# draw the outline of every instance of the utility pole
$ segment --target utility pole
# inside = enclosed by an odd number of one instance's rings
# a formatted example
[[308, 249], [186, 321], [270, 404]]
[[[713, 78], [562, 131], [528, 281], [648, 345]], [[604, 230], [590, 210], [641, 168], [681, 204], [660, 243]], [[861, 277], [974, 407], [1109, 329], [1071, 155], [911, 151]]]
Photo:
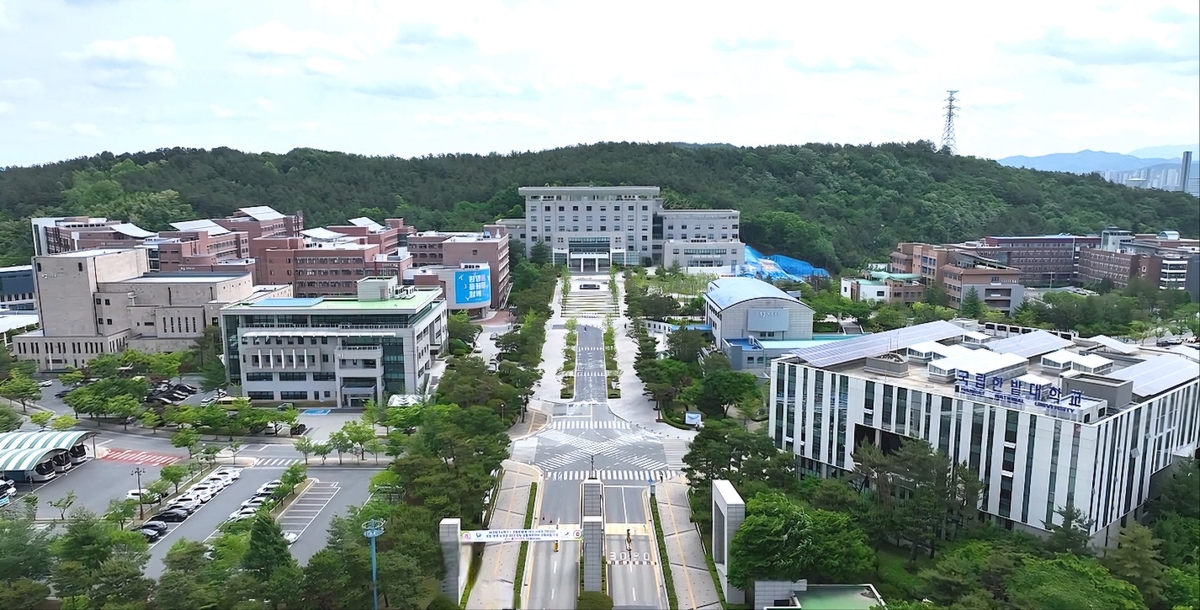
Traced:
[[384, 521], [377, 519], [372, 519], [363, 524], [363, 528], [364, 536], [368, 537], [370, 541], [370, 553], [372, 576], [373, 604], [374, 610], [379, 610], [379, 606], [377, 578], [376, 538], [384, 532]]
[[941, 141], [941, 148], [949, 150], [952, 155], [956, 153], [956, 139], [953, 121], [955, 116], [955, 111], [959, 109], [955, 104], [956, 100], [955, 95], [959, 90], [948, 90], [947, 105], [943, 108], [946, 110], [945, 121]]
[[138, 494], [139, 518], [140, 520], [144, 520], [144, 502], [145, 500], [142, 496], [142, 490], [140, 480], [141, 475], [147, 473], [147, 471], [140, 467], [136, 467], [131, 474], [136, 477]]

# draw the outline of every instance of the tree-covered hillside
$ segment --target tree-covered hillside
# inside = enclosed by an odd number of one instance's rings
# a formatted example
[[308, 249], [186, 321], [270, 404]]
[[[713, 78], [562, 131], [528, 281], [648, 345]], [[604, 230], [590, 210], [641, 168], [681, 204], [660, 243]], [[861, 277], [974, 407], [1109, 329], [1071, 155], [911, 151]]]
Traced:
[[26, 264], [31, 248], [27, 217], [38, 215], [93, 214], [133, 220], [154, 231], [177, 219], [222, 216], [239, 207], [267, 204], [287, 213], [302, 209], [310, 226], [339, 222], [354, 216], [401, 216], [420, 229], [469, 229], [520, 209], [515, 187], [526, 185], [656, 185], [664, 188], [669, 206], [730, 207], [743, 211], [742, 239], [767, 253], [779, 252], [835, 269], [882, 257], [899, 241], [952, 242], [986, 235], [1094, 232], [1110, 224], [1139, 231], [1174, 229], [1189, 237], [1200, 231], [1200, 212], [1195, 199], [1179, 193], [1131, 189], [1086, 176], [1006, 168], [993, 161], [938, 153], [929, 142], [872, 146], [809, 145], [744, 148], [729, 146], [684, 147], [673, 144], [606, 143], [508, 155], [448, 155], [403, 159], [298, 149], [285, 154], [250, 154], [228, 149], [169, 149], [129, 155], [104, 154], [49, 165], [0, 170], [0, 264]]

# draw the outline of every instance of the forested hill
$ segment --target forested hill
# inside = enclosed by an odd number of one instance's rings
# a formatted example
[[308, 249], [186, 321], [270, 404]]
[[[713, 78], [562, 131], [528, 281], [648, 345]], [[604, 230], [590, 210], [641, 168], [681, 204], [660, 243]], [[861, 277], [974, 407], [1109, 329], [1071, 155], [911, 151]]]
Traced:
[[950, 242], [986, 235], [1094, 232], [1110, 224], [1145, 232], [1171, 228], [1193, 237], [1200, 228], [1200, 212], [1195, 199], [1183, 194], [1131, 189], [1098, 178], [1003, 167], [993, 161], [937, 153], [929, 142], [872, 146], [805, 145], [750, 148], [661, 144], [605, 143], [507, 155], [448, 155], [403, 159], [297, 149], [285, 154], [249, 154], [230, 149], [170, 149], [127, 155], [104, 154], [42, 166], [0, 170], [0, 264], [27, 264], [32, 245], [27, 218], [39, 215], [94, 214], [129, 220], [151, 230], [165, 229], [170, 221], [226, 215], [238, 207], [266, 204], [285, 212], [304, 211], [310, 227], [358, 216], [400, 216], [421, 229], [466, 230], [521, 209], [516, 187], [524, 185], [656, 185], [664, 188], [669, 206], [730, 207], [743, 211], [742, 239], [766, 253], [780, 252], [834, 269], [884, 257], [897, 241]]

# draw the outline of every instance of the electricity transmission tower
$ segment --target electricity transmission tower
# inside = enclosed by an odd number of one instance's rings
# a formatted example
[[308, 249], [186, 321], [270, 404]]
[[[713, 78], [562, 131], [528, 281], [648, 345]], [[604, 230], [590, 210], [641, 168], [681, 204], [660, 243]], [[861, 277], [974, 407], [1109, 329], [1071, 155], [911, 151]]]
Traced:
[[947, 104], [944, 108], [946, 111], [945, 122], [941, 139], [941, 148], [949, 150], [950, 154], [956, 154], [956, 144], [954, 127], [953, 120], [954, 122], [955, 113], [958, 108], [955, 104], [956, 100], [955, 95], [959, 90], [948, 90]]

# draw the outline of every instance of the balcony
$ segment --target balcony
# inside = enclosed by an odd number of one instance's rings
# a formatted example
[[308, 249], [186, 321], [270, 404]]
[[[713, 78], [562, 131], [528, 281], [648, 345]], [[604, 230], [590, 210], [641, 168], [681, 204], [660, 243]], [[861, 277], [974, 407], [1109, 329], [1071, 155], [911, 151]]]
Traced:
[[339, 361], [346, 360], [362, 360], [366, 359], [378, 361], [382, 358], [382, 347], [377, 345], [357, 346], [342, 345], [335, 348], [335, 356]]

